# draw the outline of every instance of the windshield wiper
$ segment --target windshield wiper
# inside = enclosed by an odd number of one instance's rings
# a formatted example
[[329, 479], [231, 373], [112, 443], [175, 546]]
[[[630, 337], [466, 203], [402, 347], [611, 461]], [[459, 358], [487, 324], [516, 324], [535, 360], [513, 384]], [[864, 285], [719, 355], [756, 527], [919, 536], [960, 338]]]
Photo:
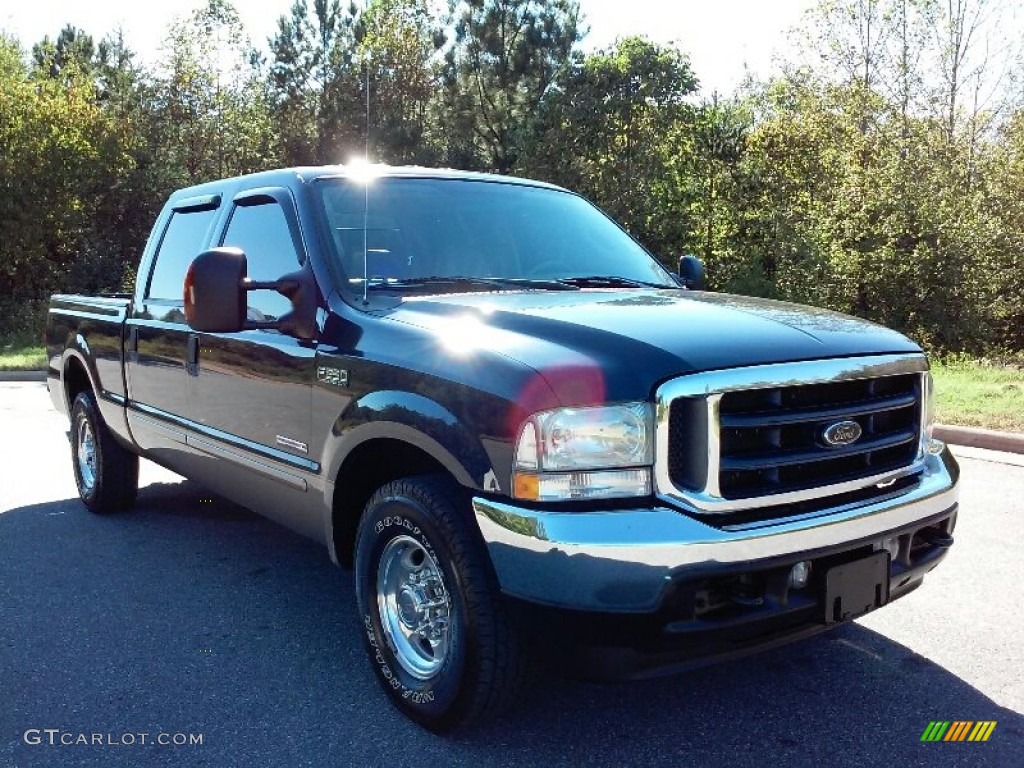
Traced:
[[669, 285], [619, 276], [598, 275], [584, 276], [558, 278], [559, 282], [580, 288], [593, 287], [647, 287], [663, 289], [668, 289], [676, 287]]
[[371, 278], [367, 290], [386, 290], [407, 291], [442, 285], [449, 285], [459, 290], [479, 288], [503, 290], [507, 290], [511, 287], [542, 290], [580, 290], [577, 286], [559, 280], [497, 277], [449, 276], [426, 276], [420, 277], [396, 279]]

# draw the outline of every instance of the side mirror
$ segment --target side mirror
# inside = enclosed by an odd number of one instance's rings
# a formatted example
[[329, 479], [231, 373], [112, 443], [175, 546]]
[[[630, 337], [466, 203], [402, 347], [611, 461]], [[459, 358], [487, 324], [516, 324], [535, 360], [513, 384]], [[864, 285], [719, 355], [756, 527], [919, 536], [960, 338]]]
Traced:
[[692, 255], [687, 254], [680, 258], [678, 268], [678, 273], [681, 279], [682, 285], [688, 289], [701, 291], [706, 290], [706, 279], [704, 266], [700, 259]]
[[[184, 284], [184, 310], [187, 323], [193, 330], [212, 333], [230, 333], [254, 329], [275, 329], [303, 340], [313, 340], [317, 334], [316, 316], [318, 307], [316, 282], [308, 262], [302, 268], [275, 281], [267, 282], [252, 281], [247, 278], [247, 260], [243, 250], [231, 247], [219, 247], [206, 251], [194, 259], [187, 272]], [[251, 290], [274, 290], [288, 298], [292, 304], [292, 310], [274, 322], [252, 322], [247, 320], [247, 292]]]
[[201, 254], [193, 260], [187, 271], [184, 283], [184, 310], [186, 321], [190, 327], [197, 331], [216, 333], [231, 333], [243, 330], [247, 316], [246, 293], [243, 284], [246, 279], [247, 261], [245, 254], [239, 248], [215, 248]]

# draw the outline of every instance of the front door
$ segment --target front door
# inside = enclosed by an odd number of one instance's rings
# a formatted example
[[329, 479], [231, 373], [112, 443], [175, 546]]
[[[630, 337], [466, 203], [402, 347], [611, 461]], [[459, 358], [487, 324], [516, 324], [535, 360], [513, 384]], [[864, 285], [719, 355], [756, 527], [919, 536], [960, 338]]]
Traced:
[[[311, 429], [311, 398], [315, 369], [315, 345], [274, 330], [262, 329], [230, 334], [195, 334], [198, 358], [194, 390], [195, 434], [190, 443], [216, 460], [202, 479], [214, 488], [229, 477], [234, 490], [244, 484], [248, 503], [260, 512], [311, 535], [321, 534], [322, 521], [302, 519], [293, 494], [306, 492], [306, 481], [319, 467], [309, 452]], [[247, 256], [248, 277], [255, 281], [272, 281], [297, 270], [307, 257], [291, 196], [283, 187], [245, 191], [235, 196], [229, 216], [217, 244], [241, 248]], [[289, 299], [273, 291], [261, 290], [248, 292], [248, 320], [263, 322], [274, 321], [292, 309]]]

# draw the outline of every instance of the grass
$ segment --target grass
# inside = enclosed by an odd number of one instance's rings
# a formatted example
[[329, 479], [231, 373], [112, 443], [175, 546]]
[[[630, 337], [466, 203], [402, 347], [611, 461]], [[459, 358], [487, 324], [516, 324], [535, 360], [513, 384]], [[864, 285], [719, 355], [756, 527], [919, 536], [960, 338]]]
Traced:
[[1024, 368], [990, 365], [978, 361], [960, 359], [946, 362], [933, 362], [932, 369], [936, 392], [937, 421], [944, 424], [979, 427], [1003, 431], [1024, 432]]
[[0, 371], [45, 370], [47, 361], [44, 347], [38, 343], [11, 342], [13, 343], [0, 344]]

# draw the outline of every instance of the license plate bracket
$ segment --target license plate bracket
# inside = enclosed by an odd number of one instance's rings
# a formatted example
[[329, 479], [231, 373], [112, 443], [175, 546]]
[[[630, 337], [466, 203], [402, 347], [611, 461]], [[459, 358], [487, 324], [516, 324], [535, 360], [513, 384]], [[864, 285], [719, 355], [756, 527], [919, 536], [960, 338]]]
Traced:
[[890, 554], [886, 550], [867, 557], [827, 569], [825, 577], [824, 623], [831, 624], [851, 620], [886, 604], [889, 600], [890, 580]]

